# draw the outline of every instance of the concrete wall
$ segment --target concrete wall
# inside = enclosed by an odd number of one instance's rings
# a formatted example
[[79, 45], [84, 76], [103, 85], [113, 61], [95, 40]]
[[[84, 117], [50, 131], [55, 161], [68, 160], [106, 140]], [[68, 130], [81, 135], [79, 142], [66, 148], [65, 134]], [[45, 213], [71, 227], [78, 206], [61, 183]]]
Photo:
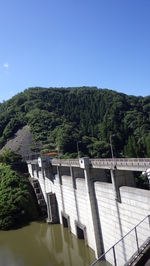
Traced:
[[[114, 193], [112, 184], [105, 183], [95, 182], [95, 189], [99, 215], [102, 231], [103, 241], [104, 247], [104, 251], [106, 251], [126, 234], [136, 225], [143, 219], [150, 214], [150, 191], [129, 187], [124, 186], [119, 189], [121, 202], [114, 200]], [[120, 265], [124, 265], [130, 258], [134, 254], [137, 249], [137, 245], [135, 235], [135, 231], [133, 231], [125, 240], [116, 247], [116, 253], [117, 257], [120, 262], [119, 266]], [[146, 230], [143, 229], [143, 226], [138, 228], [138, 235], [139, 245], [140, 247], [150, 234], [149, 224], [147, 219], [144, 226]], [[112, 252], [107, 255], [106, 257], [109, 262], [112, 263]]]
[[[112, 175], [112, 183], [108, 183], [108, 178], [104, 169], [83, 169], [72, 167], [66, 167], [58, 166], [42, 168], [34, 165], [28, 164], [28, 168], [31, 176], [39, 180], [46, 202], [47, 200], [47, 193], [55, 193], [57, 201], [60, 223], [63, 224], [63, 218], [64, 216], [68, 223], [68, 228], [73, 234], [78, 235], [77, 230], [78, 227], [82, 229], [84, 233], [85, 244], [92, 248], [95, 252], [95, 256], [98, 257], [104, 252], [105, 252], [144, 218], [150, 214], [150, 191], [134, 188], [135, 185], [132, 172], [128, 171], [113, 171], [114, 175]], [[133, 231], [129, 237], [116, 247], [116, 256], [120, 261], [120, 265], [124, 265], [137, 249], [135, 238], [135, 234]], [[145, 225], [146, 229], [141, 228], [139, 243], [141, 245], [150, 234], [148, 224]], [[113, 253], [111, 252], [106, 257], [109, 262], [113, 264]]]
[[54, 183], [56, 196], [58, 203], [59, 215], [61, 224], [63, 223], [62, 220], [62, 215], [68, 215], [69, 218], [70, 228], [69, 228], [72, 233], [76, 235], [77, 234], [76, 229], [77, 231], [76, 225], [82, 226], [86, 228], [85, 235], [86, 233], [85, 240], [86, 244], [95, 250], [95, 248], [93, 238], [93, 234], [91, 231], [91, 222], [92, 224], [91, 217], [89, 211], [89, 209], [87, 195], [85, 184], [85, 180], [81, 178], [77, 178], [76, 181], [76, 189], [74, 189], [73, 184], [72, 178], [71, 176], [67, 176], [65, 175], [61, 176], [62, 180], [62, 184], [59, 183], [59, 178], [56, 174]]

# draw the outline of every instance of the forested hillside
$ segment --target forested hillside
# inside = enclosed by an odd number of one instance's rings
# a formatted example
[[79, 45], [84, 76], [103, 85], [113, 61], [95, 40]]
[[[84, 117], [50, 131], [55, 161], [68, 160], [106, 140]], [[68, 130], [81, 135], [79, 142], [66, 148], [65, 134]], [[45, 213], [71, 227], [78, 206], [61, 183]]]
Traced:
[[3, 229], [10, 229], [20, 224], [24, 224], [34, 220], [38, 218], [39, 216], [39, 212], [38, 207], [32, 187], [28, 180], [24, 178], [11, 169], [12, 168], [8, 165], [4, 164], [3, 166], [0, 166], [0, 221], [0, 230]]
[[26, 125], [30, 126], [30, 129], [34, 137], [34, 144], [30, 148], [37, 151], [39, 147], [37, 143], [43, 143], [45, 151], [58, 150], [61, 157], [71, 158], [72, 157], [77, 158], [77, 142], [79, 141], [80, 156], [88, 156], [94, 158], [107, 157], [111, 157], [110, 144], [110, 135], [112, 141], [113, 149], [115, 157], [150, 157], [150, 96], [144, 97], [140, 97], [130, 96], [106, 89], [98, 89], [94, 87], [82, 87], [80, 88], [30, 88], [19, 94], [7, 101], [0, 104], [0, 148], [2, 148], [9, 139], [21, 128]]

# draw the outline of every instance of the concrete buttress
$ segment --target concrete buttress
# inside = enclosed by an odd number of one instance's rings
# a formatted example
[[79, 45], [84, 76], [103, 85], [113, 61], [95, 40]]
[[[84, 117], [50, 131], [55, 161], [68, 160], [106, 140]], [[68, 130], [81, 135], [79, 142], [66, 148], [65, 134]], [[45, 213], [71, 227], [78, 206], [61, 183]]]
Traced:
[[95, 255], [97, 259], [102, 253], [103, 252], [102, 247], [102, 241], [101, 237], [100, 226], [98, 222], [99, 221], [98, 216], [96, 202], [95, 194], [94, 189], [94, 184], [92, 178], [90, 174], [89, 163], [89, 158], [85, 158], [87, 157], [80, 159], [79, 160], [80, 167], [84, 169], [84, 174], [86, 186], [87, 192], [87, 197], [89, 208], [91, 219], [92, 223], [91, 224], [94, 238], [95, 250]]

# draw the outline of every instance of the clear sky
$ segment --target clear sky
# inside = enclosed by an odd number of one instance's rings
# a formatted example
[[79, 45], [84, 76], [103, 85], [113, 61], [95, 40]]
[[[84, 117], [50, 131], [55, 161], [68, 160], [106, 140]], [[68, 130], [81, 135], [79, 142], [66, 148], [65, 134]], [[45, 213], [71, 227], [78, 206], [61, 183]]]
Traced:
[[43, 0], [0, 0], [0, 102], [6, 100], [30, 87], [40, 86], [41, 87], [65, 87], [88, 86], [96, 86], [99, 88], [106, 88], [130, 95], [140, 96], [146, 96], [150, 95], [150, 0]]

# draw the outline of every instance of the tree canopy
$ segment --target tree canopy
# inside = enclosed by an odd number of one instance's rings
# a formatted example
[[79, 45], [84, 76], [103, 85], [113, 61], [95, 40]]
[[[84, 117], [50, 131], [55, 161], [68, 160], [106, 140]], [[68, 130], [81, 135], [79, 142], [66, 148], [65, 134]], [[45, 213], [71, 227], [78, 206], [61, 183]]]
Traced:
[[32, 191], [31, 185], [27, 179], [23, 178], [14, 171], [13, 171], [9, 165], [5, 166], [0, 166], [0, 221], [0, 229], [9, 229], [21, 223], [23, 223], [31, 221], [38, 218], [38, 211], [36, 201]]
[[110, 145], [109, 140], [112, 134], [112, 144], [115, 157], [150, 157], [150, 96], [144, 97], [131, 96], [106, 89], [99, 89], [95, 87], [63, 88], [41, 88], [37, 87], [27, 89], [23, 92], [13, 97], [0, 105], [0, 148], [2, 148], [8, 139], [12, 138], [16, 131], [23, 126], [28, 124], [33, 135], [36, 149], [36, 143], [41, 142], [45, 145], [49, 145], [58, 150], [61, 157], [77, 157], [77, 141], [82, 141], [80, 145], [80, 152], [82, 156], [97, 157], [111, 157]]

